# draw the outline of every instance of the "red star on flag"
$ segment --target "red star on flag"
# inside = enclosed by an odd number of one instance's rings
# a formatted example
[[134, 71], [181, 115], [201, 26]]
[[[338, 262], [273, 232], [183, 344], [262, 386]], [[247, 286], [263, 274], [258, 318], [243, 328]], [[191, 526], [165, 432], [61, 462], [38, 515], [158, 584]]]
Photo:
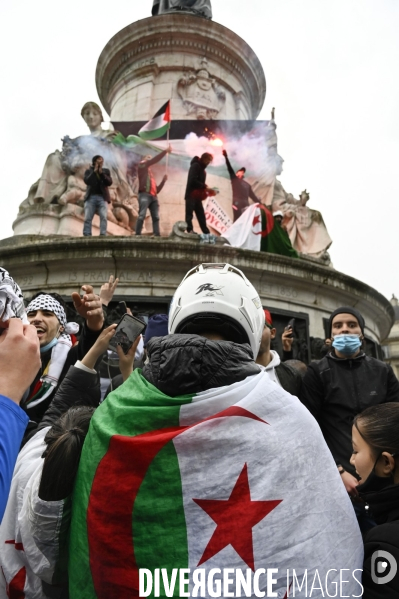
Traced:
[[253, 222], [253, 227], [255, 227], [255, 225], [261, 223], [261, 215], [258, 215], [254, 217]]
[[197, 504], [210, 516], [217, 526], [209, 542], [197, 567], [204, 563], [230, 544], [246, 564], [255, 572], [253, 549], [252, 528], [262, 520], [282, 502], [282, 500], [264, 501], [252, 501], [250, 493], [247, 464], [245, 464], [228, 500], [193, 499]]

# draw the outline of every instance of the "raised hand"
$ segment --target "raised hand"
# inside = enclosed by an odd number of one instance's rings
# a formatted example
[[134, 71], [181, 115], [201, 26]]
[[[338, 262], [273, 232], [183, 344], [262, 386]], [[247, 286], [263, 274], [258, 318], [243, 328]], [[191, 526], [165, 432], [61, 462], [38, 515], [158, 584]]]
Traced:
[[89, 285], [85, 285], [81, 287], [84, 293], [82, 298], [79, 293], [73, 293], [72, 296], [74, 306], [79, 315], [86, 320], [88, 328], [93, 331], [98, 331], [102, 329], [104, 322], [104, 316], [100, 296], [94, 293], [93, 287]]
[[108, 306], [110, 302], [111, 302], [117, 286], [119, 282], [118, 278], [114, 279], [114, 275], [111, 275], [108, 282], [103, 284], [101, 287], [99, 296], [103, 305]]
[[119, 368], [121, 372], [124, 382], [125, 382], [133, 371], [133, 367], [135, 355], [139, 343], [142, 336], [139, 335], [126, 355], [124, 353], [121, 346], [117, 346], [117, 351], [119, 358]]

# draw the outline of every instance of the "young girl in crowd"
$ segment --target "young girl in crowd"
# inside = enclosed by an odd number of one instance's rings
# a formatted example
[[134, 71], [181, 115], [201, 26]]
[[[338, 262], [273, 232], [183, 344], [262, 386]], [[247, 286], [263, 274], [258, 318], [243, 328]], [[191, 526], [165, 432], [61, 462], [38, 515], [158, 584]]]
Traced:
[[369, 531], [365, 538], [365, 551], [363, 577], [364, 599], [399, 599], [399, 403], [386, 403], [369, 408], [355, 418], [352, 432], [353, 450], [351, 461], [361, 479], [357, 488], [360, 495], [378, 526]]

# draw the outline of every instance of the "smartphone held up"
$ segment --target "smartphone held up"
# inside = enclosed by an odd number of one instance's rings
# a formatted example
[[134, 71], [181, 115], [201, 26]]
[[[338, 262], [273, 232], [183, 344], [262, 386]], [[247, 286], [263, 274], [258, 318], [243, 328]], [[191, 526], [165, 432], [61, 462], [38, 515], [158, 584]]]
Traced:
[[146, 327], [145, 323], [139, 319], [128, 314], [124, 314], [115, 330], [115, 334], [109, 344], [109, 349], [117, 353], [117, 347], [121, 346], [124, 353], [126, 355], [139, 335], [143, 333]]

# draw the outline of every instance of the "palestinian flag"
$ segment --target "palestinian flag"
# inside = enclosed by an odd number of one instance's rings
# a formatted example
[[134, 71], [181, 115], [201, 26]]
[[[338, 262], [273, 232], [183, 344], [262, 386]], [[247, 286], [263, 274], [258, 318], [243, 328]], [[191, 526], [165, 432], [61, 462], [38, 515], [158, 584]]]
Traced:
[[170, 111], [170, 100], [164, 104], [160, 109], [154, 116], [145, 126], [141, 128], [138, 134], [142, 139], [147, 140], [153, 140], [161, 138], [162, 136], [166, 134], [170, 127], [171, 122]]
[[[264, 372], [227, 387], [206, 391], [193, 396], [168, 397], [152, 385], [136, 370], [124, 385], [111, 394], [94, 414], [84, 446], [75, 487], [70, 545], [70, 596], [74, 599], [117, 599], [139, 596], [139, 569], [166, 568], [170, 581], [173, 568], [204, 568], [207, 574], [211, 568], [234, 568], [252, 572], [259, 568], [278, 568], [278, 597], [284, 597], [287, 589], [287, 569], [295, 568], [298, 574], [318, 572], [322, 580], [330, 568], [329, 580], [338, 581], [340, 569], [362, 568], [362, 541], [352, 506], [316, 421], [297, 399], [272, 382]], [[360, 588], [353, 581], [345, 586], [348, 596]], [[260, 576], [260, 588], [266, 589], [266, 576]], [[169, 596], [179, 597], [179, 583]], [[160, 597], [167, 596], [161, 580]]]

